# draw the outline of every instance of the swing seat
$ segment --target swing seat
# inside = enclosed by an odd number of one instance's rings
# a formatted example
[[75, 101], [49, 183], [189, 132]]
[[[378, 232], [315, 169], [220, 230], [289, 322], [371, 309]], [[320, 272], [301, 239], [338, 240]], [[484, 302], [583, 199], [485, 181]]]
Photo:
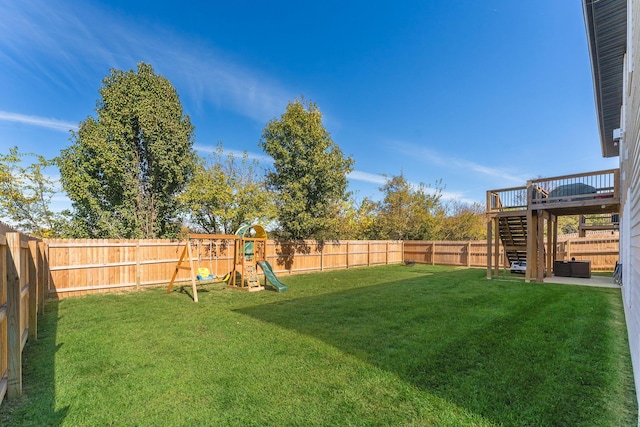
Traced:
[[215, 278], [208, 268], [198, 268], [198, 274], [196, 275], [196, 279], [200, 281], [207, 280], [212, 280]]

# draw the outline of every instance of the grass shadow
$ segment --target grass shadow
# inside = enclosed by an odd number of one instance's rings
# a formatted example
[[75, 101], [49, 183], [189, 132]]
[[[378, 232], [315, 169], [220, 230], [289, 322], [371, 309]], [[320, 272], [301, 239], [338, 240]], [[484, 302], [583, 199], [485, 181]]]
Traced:
[[456, 270], [423, 274], [402, 280], [235, 310], [241, 313], [321, 340], [397, 376], [423, 391], [434, 394], [500, 425], [594, 425], [593, 420], [610, 420], [601, 414], [610, 414], [608, 401], [616, 392], [611, 383], [620, 380], [611, 360], [622, 356], [611, 351], [625, 331], [612, 329], [611, 301], [620, 298], [617, 290], [525, 284], [518, 281], [486, 281], [483, 270]]
[[58, 315], [58, 301], [51, 301], [46, 303], [44, 315], [38, 317], [38, 335], [37, 340], [29, 339], [23, 351], [23, 395], [15, 399], [7, 399], [3, 402], [0, 414], [0, 425], [9, 425], [16, 426], [20, 425], [57, 426], [63, 425], [69, 410], [68, 406], [61, 408], [56, 408], [55, 369], [55, 356], [61, 345], [56, 343]]

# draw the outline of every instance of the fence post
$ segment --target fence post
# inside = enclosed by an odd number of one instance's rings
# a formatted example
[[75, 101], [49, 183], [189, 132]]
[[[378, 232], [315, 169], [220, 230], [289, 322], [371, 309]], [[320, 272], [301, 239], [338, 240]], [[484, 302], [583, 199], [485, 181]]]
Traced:
[[22, 374], [20, 316], [20, 280], [21, 276], [20, 241], [20, 234], [16, 232], [6, 233], [7, 247], [8, 245], [7, 258], [7, 323], [8, 347], [7, 351], [8, 371], [8, 384], [7, 395], [10, 399], [22, 395]]
[[40, 298], [40, 313], [42, 316], [45, 312], [45, 301], [48, 297], [49, 290], [52, 279], [51, 273], [49, 269], [49, 247], [48, 243], [41, 242], [42, 259], [43, 263], [42, 274], [43, 279], [42, 288], [42, 294]]
[[35, 240], [29, 240], [29, 252], [30, 254], [28, 262], [29, 274], [29, 292], [28, 323], [29, 337], [37, 340], [37, 315], [38, 289], [39, 273], [37, 259], [37, 246], [38, 242]]
[[389, 253], [388, 255], [389, 249], [389, 243], [387, 240], [385, 243], [385, 265], [388, 265], [389, 263], [388, 261], [389, 257]]
[[431, 265], [435, 265], [435, 256], [436, 252], [435, 247], [436, 244], [434, 240], [431, 245]]
[[135, 257], [135, 276], [136, 290], [139, 290], [141, 281], [141, 273], [140, 268], [141, 264], [140, 243], [140, 239], [137, 239], [135, 248], [136, 252]]
[[468, 241], [467, 244], [467, 267], [470, 267], [471, 265], [471, 241]]
[[347, 241], [346, 244], [346, 267], [348, 270], [349, 266], [349, 256], [350, 258], [349, 249], [349, 241]]
[[[7, 269], [8, 249], [5, 234], [0, 234], [0, 350], [5, 356], [7, 353], [7, 335], [6, 331], [8, 304], [6, 299], [7, 277]], [[0, 360], [0, 404], [4, 399], [6, 394], [8, 378], [7, 371], [7, 361]]]
[[37, 241], [36, 257], [36, 261], [38, 274], [37, 283], [37, 313], [41, 316], [44, 312], [44, 295], [45, 289], [44, 285], [46, 278], [46, 273], [44, 267], [44, 241]]

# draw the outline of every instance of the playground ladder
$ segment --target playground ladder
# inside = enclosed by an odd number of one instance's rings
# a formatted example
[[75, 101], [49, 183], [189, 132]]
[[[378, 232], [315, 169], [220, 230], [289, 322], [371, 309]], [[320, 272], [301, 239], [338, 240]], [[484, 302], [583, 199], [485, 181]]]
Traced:
[[246, 279], [248, 286], [252, 287], [255, 286], [260, 286], [257, 274], [255, 265], [246, 265], [245, 268]]

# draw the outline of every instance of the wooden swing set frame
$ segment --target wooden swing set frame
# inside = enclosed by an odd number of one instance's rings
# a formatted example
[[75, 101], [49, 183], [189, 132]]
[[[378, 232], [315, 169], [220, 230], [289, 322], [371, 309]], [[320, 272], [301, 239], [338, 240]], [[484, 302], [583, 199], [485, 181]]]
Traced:
[[[265, 289], [258, 280], [256, 266], [257, 262], [266, 260], [266, 234], [263, 230], [260, 236], [247, 237], [241, 234], [188, 234], [182, 251], [167, 289], [167, 293], [170, 293], [180, 270], [189, 270], [193, 297], [194, 302], [198, 302], [197, 283], [197, 269], [191, 247], [194, 240], [198, 240], [198, 261], [200, 261], [200, 246], [203, 241], [208, 240], [211, 247], [213, 241], [233, 241], [234, 248], [233, 261], [231, 271], [222, 277], [228, 277], [226, 281], [214, 275], [211, 280], [206, 280], [207, 283], [220, 282], [226, 282], [228, 287], [252, 291], [257, 291]], [[216, 274], [218, 260], [216, 252]], [[220, 244], [216, 245], [219, 251]], [[247, 229], [259, 226], [252, 226]], [[214, 255], [210, 253], [210, 258]]]

